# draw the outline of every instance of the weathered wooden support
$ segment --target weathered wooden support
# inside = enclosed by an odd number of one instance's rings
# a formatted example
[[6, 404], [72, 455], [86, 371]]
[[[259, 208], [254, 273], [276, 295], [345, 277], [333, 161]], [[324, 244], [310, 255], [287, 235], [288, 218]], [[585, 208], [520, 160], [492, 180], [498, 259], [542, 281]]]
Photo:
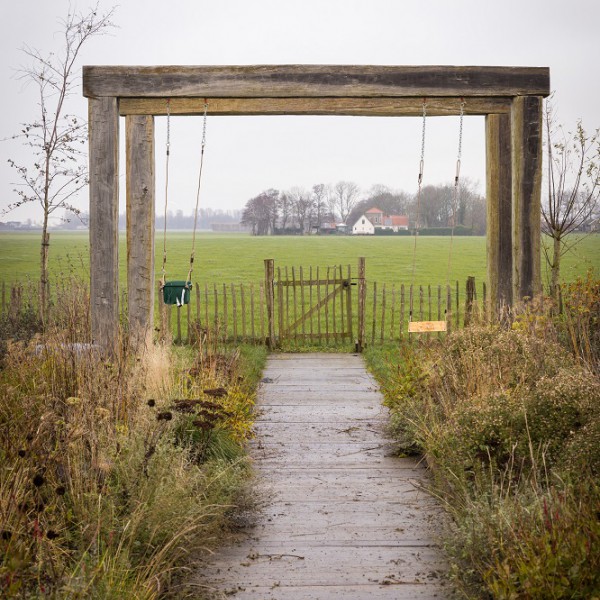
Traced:
[[130, 338], [135, 348], [140, 344], [147, 346], [152, 343], [154, 311], [154, 227], [155, 220], [154, 131], [154, 119], [150, 116], [127, 116], [126, 121], [126, 191], [127, 221], [127, 268], [128, 314]]
[[[150, 207], [142, 202], [143, 195], [154, 195], [152, 166], [147, 163], [154, 150], [149, 137], [153, 115], [164, 115], [169, 97], [171, 115], [201, 114], [208, 99], [210, 115], [257, 115], [298, 114], [396, 116], [421, 115], [423, 98], [427, 99], [428, 115], [456, 114], [461, 99], [467, 115], [486, 115], [488, 219], [488, 273], [491, 303], [496, 308], [541, 292], [540, 253], [540, 207], [542, 98], [550, 92], [549, 68], [541, 67], [317, 65], [251, 65], [243, 66], [163, 66], [159, 67], [87, 66], [83, 69], [83, 94], [89, 98], [90, 152], [91, 331], [95, 342], [110, 347], [117, 342], [118, 323], [118, 114], [127, 115], [128, 146], [128, 203], [132, 203], [128, 250], [148, 243], [152, 233], [146, 228], [143, 239], [133, 231], [144, 230]], [[151, 271], [152, 251], [145, 257], [129, 255], [128, 272], [130, 315], [134, 333], [151, 330], [148, 306], [154, 289], [150, 281], [136, 291], [137, 273]], [[365, 344], [364, 300], [367, 289], [362, 278], [363, 311], [359, 311], [359, 348]], [[325, 305], [326, 339], [331, 325], [336, 340], [336, 303], [331, 322]], [[280, 331], [284, 331], [281, 279], [278, 284]], [[289, 287], [286, 287], [286, 319], [289, 324]], [[267, 334], [270, 342], [275, 342], [274, 321]], [[342, 327], [346, 316], [341, 295], [340, 304]], [[208, 318], [208, 291], [205, 287], [205, 314]], [[410, 316], [414, 307], [411, 288]], [[269, 302], [269, 286], [263, 289]], [[293, 287], [295, 309], [298, 301]], [[453, 311], [448, 300], [448, 315]], [[143, 183], [152, 180], [152, 188]], [[271, 311], [276, 306], [272, 296]]]
[[513, 252], [512, 243], [512, 166], [511, 143], [511, 124], [510, 115], [491, 114], [486, 117], [486, 168], [487, 172], [486, 183], [487, 209], [487, 279], [489, 286], [490, 302], [497, 317], [502, 308], [512, 305]]
[[119, 196], [118, 175], [118, 151], [119, 129], [118, 100], [115, 96], [89, 99], [89, 137], [90, 245], [91, 281], [90, 292], [92, 341], [110, 352], [115, 351], [118, 338], [119, 317], [118, 256], [118, 200]]
[[[371, 116], [375, 117], [390, 116], [422, 116], [423, 96], [401, 98], [389, 97], [370, 97], [345, 98], [336, 97], [234, 98], [205, 97], [187, 98], [171, 98], [169, 105], [170, 115], [190, 116], [203, 114], [205, 103], [208, 99], [210, 116], [322, 115]], [[432, 116], [455, 116], [463, 99], [465, 101], [464, 112], [468, 115], [485, 115], [491, 113], [510, 113], [511, 97], [451, 97], [427, 98], [427, 115]], [[164, 98], [123, 98], [119, 104], [121, 116], [136, 114], [145, 115], [166, 115], [166, 103]]]
[[360, 352], [365, 348], [366, 338], [366, 320], [365, 316], [366, 300], [366, 295], [367, 291], [366, 286], [366, 274], [365, 257], [359, 257], [358, 268], [358, 337], [356, 345], [356, 349]]
[[541, 256], [540, 251], [541, 239], [541, 199], [542, 153], [543, 148], [542, 129], [543, 99], [539, 96], [518, 96], [513, 101], [511, 113], [512, 151], [512, 182], [513, 198], [512, 202], [513, 250], [513, 301], [517, 302], [527, 298], [532, 298], [541, 292]]
[[549, 95], [549, 68], [540, 67], [459, 66], [333, 65], [229, 65], [225, 66], [83, 66], [83, 94], [88, 97], [109, 96], [132, 97], [243, 97], [361, 97], [486, 96]]

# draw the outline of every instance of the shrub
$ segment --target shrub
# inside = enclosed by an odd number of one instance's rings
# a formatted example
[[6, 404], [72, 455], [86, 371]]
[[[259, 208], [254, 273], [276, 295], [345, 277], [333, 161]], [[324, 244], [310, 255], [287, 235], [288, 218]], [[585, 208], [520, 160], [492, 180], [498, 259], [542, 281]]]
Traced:
[[[526, 598], [600, 598], [600, 527], [598, 519], [600, 489], [596, 482], [600, 471], [600, 381], [589, 358], [594, 334], [586, 308], [578, 330], [564, 318], [532, 304], [514, 318], [512, 329], [490, 326], [477, 326], [454, 332], [437, 345], [403, 347], [400, 353], [368, 350], [367, 357], [383, 384], [386, 401], [392, 412], [393, 429], [403, 448], [419, 449], [425, 456], [433, 476], [435, 493], [444, 500], [453, 520], [445, 544], [452, 562], [452, 571], [467, 597]], [[591, 295], [581, 304], [589, 307]]]

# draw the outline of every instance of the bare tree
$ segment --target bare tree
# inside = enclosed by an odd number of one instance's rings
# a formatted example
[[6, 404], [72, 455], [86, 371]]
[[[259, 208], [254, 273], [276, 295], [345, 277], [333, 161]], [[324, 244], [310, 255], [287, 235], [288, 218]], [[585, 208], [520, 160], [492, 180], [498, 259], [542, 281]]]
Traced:
[[274, 225], [277, 221], [278, 216], [279, 190], [272, 189], [268, 189], [252, 199], [248, 200], [242, 213], [241, 223], [252, 228], [252, 235], [268, 235], [274, 232]]
[[26, 45], [21, 49], [31, 63], [18, 71], [20, 79], [36, 88], [38, 99], [38, 115], [34, 120], [21, 126], [21, 131], [11, 139], [21, 139], [31, 153], [31, 163], [21, 164], [9, 158], [9, 164], [17, 171], [21, 182], [16, 190], [19, 199], [9, 206], [7, 212], [28, 203], [39, 203], [43, 213], [40, 261], [40, 310], [43, 321], [46, 316], [48, 295], [49, 217], [58, 209], [66, 209], [78, 216], [80, 211], [71, 204], [71, 200], [87, 183], [87, 169], [82, 148], [87, 139], [87, 122], [66, 112], [66, 101], [78, 88], [79, 74], [75, 72], [75, 65], [83, 46], [89, 38], [104, 33], [115, 25], [111, 21], [115, 11], [115, 7], [100, 15], [97, 6], [84, 15], [69, 11], [65, 20], [61, 22], [62, 47], [60, 52], [44, 54], [39, 50]]
[[310, 222], [310, 216], [312, 211], [313, 201], [309, 192], [302, 188], [293, 187], [287, 195], [291, 198], [294, 213], [301, 235], [305, 233], [307, 224]]
[[576, 239], [572, 244], [566, 239], [573, 232], [584, 229], [594, 217], [600, 195], [600, 130], [596, 129], [592, 135], [588, 135], [583, 127], [582, 122], [578, 121], [574, 132], [565, 132], [562, 126], [555, 124], [553, 108], [547, 101], [545, 113], [546, 139], [548, 178], [548, 194], [546, 202], [542, 204], [543, 225], [542, 230], [551, 240], [552, 250], [544, 245], [544, 253], [551, 272], [550, 288], [553, 295], [559, 285], [561, 257], [582, 238]]
[[280, 213], [280, 228], [284, 234], [289, 220], [292, 215], [292, 200], [287, 193], [283, 192], [280, 195], [278, 205]]
[[337, 213], [340, 217], [342, 222], [345, 223], [348, 217], [358, 200], [358, 196], [360, 191], [358, 186], [354, 182], [340, 181], [333, 186], [330, 204], [333, 212]]
[[315, 224], [319, 232], [320, 230], [326, 210], [326, 200], [327, 192], [325, 184], [313, 184], [312, 190]]

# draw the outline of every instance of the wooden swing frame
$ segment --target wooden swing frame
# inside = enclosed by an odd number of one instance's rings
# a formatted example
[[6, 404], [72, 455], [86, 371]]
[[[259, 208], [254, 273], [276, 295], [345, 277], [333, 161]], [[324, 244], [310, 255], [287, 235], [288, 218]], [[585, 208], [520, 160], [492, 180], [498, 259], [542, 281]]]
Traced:
[[211, 115], [303, 115], [420, 116], [423, 98], [427, 97], [428, 115], [455, 115], [459, 101], [465, 98], [465, 114], [486, 116], [487, 201], [488, 221], [487, 254], [489, 297], [497, 309], [541, 292], [540, 251], [542, 146], [542, 100], [551, 92], [548, 67], [286, 65], [251, 65], [247, 66], [84, 66], [83, 71], [83, 93], [89, 100], [91, 296], [92, 340], [108, 349], [116, 347], [119, 318], [118, 253], [119, 141], [119, 116], [125, 116], [126, 148], [127, 252], [128, 313], [130, 332], [149, 343], [153, 331], [154, 285], [154, 116], [165, 114], [167, 97], [172, 115], [202, 115], [208, 99]]

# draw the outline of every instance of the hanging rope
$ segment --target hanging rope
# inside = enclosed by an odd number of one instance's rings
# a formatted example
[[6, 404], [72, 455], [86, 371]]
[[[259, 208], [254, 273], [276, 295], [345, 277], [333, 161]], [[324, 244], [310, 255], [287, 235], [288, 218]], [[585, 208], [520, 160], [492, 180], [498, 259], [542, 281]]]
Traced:
[[163, 241], [163, 259], [162, 264], [161, 287], [164, 287], [166, 279], [166, 269], [165, 269], [167, 258], [166, 242], [167, 230], [167, 216], [168, 198], [169, 176], [170, 139], [170, 99], [167, 99], [167, 104], [166, 108], [167, 114], [167, 127], [166, 150], [166, 158], [165, 189], [164, 216]]
[[462, 150], [463, 122], [465, 102], [461, 97], [460, 112], [458, 147], [454, 185], [452, 204], [452, 219], [451, 236], [448, 260], [447, 275], [447, 286], [449, 286], [450, 280], [452, 260], [453, 243], [454, 233], [456, 222], [456, 218], [458, 199]]
[[191, 279], [195, 254], [195, 246], [197, 225], [201, 184], [206, 138], [207, 116], [208, 104], [205, 98], [203, 122], [203, 130], [201, 148], [201, 152], [199, 172], [197, 189], [194, 222], [192, 244], [192, 248], [190, 258], [190, 263], [188, 275], [186, 281], [191, 281]]
[[[420, 205], [421, 201], [424, 166], [425, 149], [426, 129], [426, 123], [427, 109], [426, 98], [423, 99], [422, 122], [421, 153], [420, 158], [418, 179], [417, 204], [413, 250], [413, 254], [411, 278], [411, 288], [414, 284], [416, 261], [416, 255], [418, 231], [420, 223]], [[410, 320], [412, 317], [412, 306], [409, 315]]]

